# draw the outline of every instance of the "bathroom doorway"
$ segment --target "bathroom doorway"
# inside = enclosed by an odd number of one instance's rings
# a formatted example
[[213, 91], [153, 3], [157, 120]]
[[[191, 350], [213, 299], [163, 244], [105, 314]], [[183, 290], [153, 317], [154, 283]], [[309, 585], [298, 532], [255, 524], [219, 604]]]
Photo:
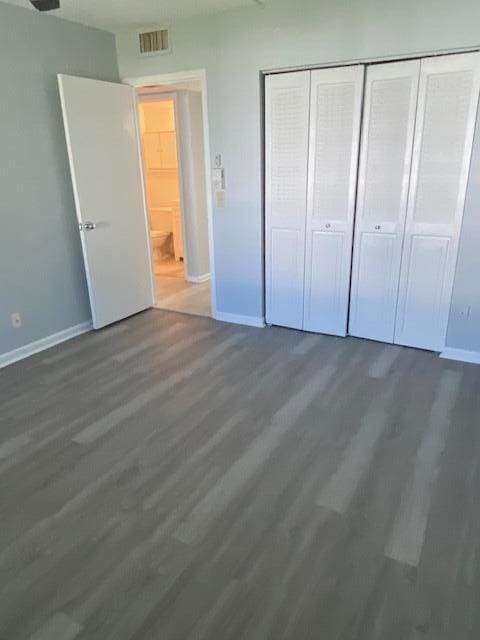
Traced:
[[145, 191], [150, 230], [153, 275], [155, 287], [155, 307], [163, 309], [204, 316], [212, 316], [212, 310], [205, 158], [201, 84], [198, 79], [173, 85], [153, 85], [137, 88], [139, 123], [144, 171]]

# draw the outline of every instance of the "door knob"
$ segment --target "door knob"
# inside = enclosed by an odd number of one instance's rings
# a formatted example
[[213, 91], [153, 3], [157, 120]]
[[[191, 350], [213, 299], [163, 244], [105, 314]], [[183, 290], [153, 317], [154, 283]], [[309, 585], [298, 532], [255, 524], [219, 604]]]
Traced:
[[95, 230], [96, 228], [96, 223], [90, 222], [85, 222], [83, 225], [83, 229], [86, 230]]
[[381, 225], [375, 225], [375, 230], [379, 230], [381, 229]]

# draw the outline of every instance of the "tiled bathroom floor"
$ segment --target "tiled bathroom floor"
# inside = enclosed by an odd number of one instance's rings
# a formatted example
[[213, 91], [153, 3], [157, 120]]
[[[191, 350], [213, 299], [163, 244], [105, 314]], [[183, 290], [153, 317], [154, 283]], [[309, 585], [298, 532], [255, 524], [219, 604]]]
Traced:
[[156, 276], [163, 276], [174, 277], [184, 279], [184, 269], [183, 262], [177, 261], [173, 258], [169, 259], [165, 259], [160, 261], [155, 261], [154, 267], [154, 271]]
[[204, 316], [211, 317], [211, 305], [210, 282], [200, 283], [193, 283], [187, 282], [184, 278], [184, 273], [183, 264], [173, 259], [155, 263], [155, 275], [157, 302], [157, 307], [163, 309], [185, 313]]

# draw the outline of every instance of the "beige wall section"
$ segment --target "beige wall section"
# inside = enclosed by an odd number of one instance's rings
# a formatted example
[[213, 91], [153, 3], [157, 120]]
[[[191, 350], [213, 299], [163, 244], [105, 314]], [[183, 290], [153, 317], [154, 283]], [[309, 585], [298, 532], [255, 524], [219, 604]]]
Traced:
[[179, 188], [178, 159], [177, 161], [174, 103], [173, 99], [145, 101], [139, 102], [139, 110], [145, 173], [146, 192], [149, 211], [151, 230], [173, 232], [172, 207], [178, 207], [180, 197]]

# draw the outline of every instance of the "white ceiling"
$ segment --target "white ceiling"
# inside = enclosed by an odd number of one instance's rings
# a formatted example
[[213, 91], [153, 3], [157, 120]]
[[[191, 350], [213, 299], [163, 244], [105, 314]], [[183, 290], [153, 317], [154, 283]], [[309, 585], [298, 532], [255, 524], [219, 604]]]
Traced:
[[[61, 8], [44, 15], [55, 15], [70, 20], [113, 31], [120, 31], [128, 28], [150, 26], [160, 26], [170, 21], [185, 17], [214, 12], [255, 4], [257, 0], [61, 0]], [[3, 0], [9, 3], [35, 10], [28, 0]]]

